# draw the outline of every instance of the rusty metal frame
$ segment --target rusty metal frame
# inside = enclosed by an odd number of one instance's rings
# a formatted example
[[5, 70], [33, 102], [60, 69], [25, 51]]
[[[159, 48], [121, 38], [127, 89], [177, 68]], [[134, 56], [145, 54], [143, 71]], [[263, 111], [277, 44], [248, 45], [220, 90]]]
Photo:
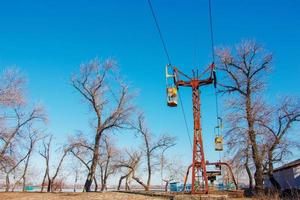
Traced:
[[[235, 185], [236, 189], [237, 190], [238, 190], [238, 186], [233, 173], [232, 170], [231, 166], [228, 163], [224, 162], [208, 162], [208, 160], [205, 164], [206, 166], [209, 165], [215, 165], [215, 166], [219, 165], [223, 166], [222, 165], [227, 167], [228, 168], [232, 179]], [[189, 172], [192, 167], [192, 165], [190, 165], [187, 170], [186, 175], [184, 180], [183, 191], [184, 192], [186, 188], [186, 185], [189, 174]], [[192, 190], [191, 193], [193, 193]]]
[[[191, 87], [192, 89], [193, 116], [194, 122], [193, 152], [192, 153], [192, 164], [188, 168], [185, 178], [184, 182], [183, 191], [185, 191], [186, 185], [190, 170], [192, 171], [192, 181], [191, 192], [192, 194], [201, 193], [209, 193], [208, 184], [208, 179], [206, 169], [207, 165], [222, 165], [227, 167], [231, 175], [233, 181], [237, 190], [238, 188], [234, 175], [231, 168], [229, 164], [224, 162], [213, 162], [211, 163], [205, 160], [204, 150], [203, 145], [202, 131], [201, 124], [201, 109], [200, 92], [199, 90], [201, 86], [208, 85], [214, 83], [214, 74], [215, 66], [213, 62], [212, 64], [199, 75], [198, 74], [198, 70], [194, 71], [194, 69], [192, 78], [185, 74], [177, 68], [173, 66], [173, 77], [174, 83], [178, 89], [181, 87]], [[201, 187], [196, 188], [196, 178], [200, 179], [201, 176], [202, 180], [202, 185], [205, 187], [199, 188]], [[205, 79], [199, 79], [202, 77], [210, 71], [209, 77]], [[185, 80], [181, 79], [181, 75]]]
[[[208, 180], [206, 172], [206, 162], [204, 153], [202, 133], [201, 123], [200, 118], [201, 118], [200, 101], [200, 94], [199, 90], [201, 86], [207, 85], [213, 83], [213, 76], [214, 64], [212, 64], [200, 75], [203, 76], [206, 72], [210, 71], [210, 77], [201, 80], [198, 75], [198, 70], [193, 72], [193, 78], [188, 76], [179, 70], [175, 66], [173, 69], [174, 75], [174, 84], [178, 87], [176, 88], [183, 87], [191, 87], [192, 89], [193, 116], [194, 120], [194, 127], [193, 148], [192, 163], [189, 167], [187, 173], [187, 177], [189, 172], [192, 167], [192, 185], [191, 192], [192, 194], [199, 193], [208, 193]], [[196, 188], [196, 181], [197, 177], [200, 181], [200, 176], [202, 179], [202, 184], [205, 186], [202, 188]], [[186, 80], [179, 79], [182, 75]], [[185, 182], [186, 184], [186, 179]]]
[[232, 179], [235, 185], [236, 189], [237, 190], [238, 190], [238, 186], [236, 181], [231, 167], [228, 163], [224, 162], [206, 162], [206, 165], [215, 165], [215, 166], [219, 165], [223, 166], [222, 165], [227, 167], [228, 168]]

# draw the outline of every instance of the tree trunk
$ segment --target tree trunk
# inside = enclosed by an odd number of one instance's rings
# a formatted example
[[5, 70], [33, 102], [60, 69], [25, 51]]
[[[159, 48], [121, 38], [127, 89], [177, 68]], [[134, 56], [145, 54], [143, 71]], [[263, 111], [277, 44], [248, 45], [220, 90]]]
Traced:
[[263, 190], [263, 172], [261, 158], [259, 155], [259, 152], [256, 143], [255, 138], [256, 138], [254, 134], [255, 133], [251, 134], [250, 138], [255, 141], [252, 145], [253, 158], [256, 169], [255, 176], [254, 174], [255, 182], [255, 189], [258, 193], [259, 192]]
[[150, 163], [148, 165], [148, 174], [147, 187], [146, 186], [145, 190], [148, 191], [150, 190], [150, 186], [151, 180], [152, 171]]
[[96, 177], [93, 178], [95, 185], [95, 189], [94, 190], [95, 192], [98, 191], [98, 185]]
[[120, 190], [123, 179], [127, 177], [127, 175], [122, 176], [120, 177], [117, 190], [119, 191]]
[[41, 192], [43, 192], [46, 179], [47, 175], [47, 169], [45, 172], [45, 175], [44, 175], [41, 187]]
[[263, 169], [261, 157], [259, 154], [258, 145], [257, 147], [256, 140], [256, 136], [253, 130], [251, 130], [250, 137], [250, 138], [252, 145], [252, 154], [256, 170], [254, 175], [255, 183], [255, 189], [258, 193], [259, 192], [263, 190]]
[[10, 183], [9, 174], [6, 174], [6, 187], [5, 191], [8, 192], [9, 192], [10, 187]]
[[130, 191], [131, 190], [130, 187], [130, 182], [129, 178], [130, 174], [128, 174], [126, 178], [125, 185], [125, 189], [126, 191]]
[[23, 180], [22, 186], [23, 184], [22, 188], [23, 193], [24, 192], [26, 187], [26, 177], [24, 175]]
[[84, 190], [85, 192], [89, 192], [91, 191], [90, 187], [91, 189], [92, 181], [92, 176], [91, 178], [92, 175], [90, 171], [87, 178], [87, 179], [84, 186]]
[[[32, 151], [31, 149], [28, 154], [28, 155], [25, 165], [22, 177], [23, 181], [22, 185], [23, 183], [22, 191], [24, 192], [25, 191], [26, 183], [26, 176], [28, 167], [31, 154], [31, 150]], [[30, 148], [32, 149], [32, 147], [33, 149], [32, 144]]]
[[165, 192], [169, 191], [168, 190], [169, 181], [164, 181], [166, 182], [165, 185]]
[[128, 181], [128, 177], [127, 176], [125, 183], [125, 190], [127, 191], [131, 190], [130, 189]]
[[254, 162], [256, 170], [255, 175], [255, 188], [258, 192], [262, 190], [263, 190], [263, 173], [261, 156], [259, 155], [259, 151], [256, 139], [256, 134], [254, 130], [254, 120], [252, 114], [251, 92], [249, 89], [249, 87], [250, 83], [248, 83], [247, 95], [246, 100], [246, 111], [248, 126], [248, 131], [249, 139], [251, 143], [252, 153], [252, 155]]
[[104, 175], [102, 179], [102, 182], [101, 191], [103, 191], [107, 189], [107, 185], [106, 182], [107, 184], [108, 174], [108, 169], [111, 157], [109, 156], [111, 155], [108, 155], [105, 166]]
[[252, 191], [253, 187], [253, 177], [250, 169], [248, 163], [249, 165], [249, 152], [248, 148], [249, 150], [249, 146], [248, 144], [246, 151], [246, 161], [244, 165], [249, 179], [249, 189], [251, 189]]
[[11, 192], [14, 192], [15, 190], [15, 186], [16, 188], [17, 184], [14, 184], [11, 190]]
[[78, 172], [76, 169], [75, 175], [74, 186], [73, 191], [76, 192], [76, 187], [78, 179]]
[[96, 168], [98, 162], [99, 156], [99, 150], [100, 144], [101, 134], [97, 133], [97, 134], [95, 138], [94, 152], [93, 155], [92, 164], [89, 171], [84, 187], [84, 191], [86, 192], [90, 192], [91, 190], [91, 188], [92, 182], [95, 176]]
[[[54, 189], [53, 190], [54, 186], [53, 188], [55, 179], [52, 178], [51, 180], [50, 189], [51, 192], [54, 192]], [[57, 189], [59, 188], [54, 188], [56, 189]]]
[[145, 191], [149, 191], [150, 188], [151, 178], [152, 171], [151, 166], [151, 160], [150, 156], [151, 158], [151, 153], [149, 149], [150, 148], [149, 146], [148, 139], [144, 139], [146, 140], [147, 154], [147, 165], [148, 171], [147, 186], [145, 187]]
[[142, 186], [144, 187], [145, 191], [149, 191], [149, 187], [145, 184], [138, 178], [134, 176], [132, 178], [138, 183]]
[[249, 189], [253, 189], [253, 179], [251, 171], [248, 165], [249, 164], [245, 164], [246, 171], [249, 179]]
[[268, 174], [269, 178], [270, 181], [274, 188], [280, 191], [281, 190], [281, 186], [275, 178], [273, 174], [272, 172], [272, 174]]
[[280, 191], [281, 190], [281, 186], [275, 178], [273, 174], [273, 159], [272, 148], [268, 154], [269, 160], [269, 164], [268, 173], [269, 179], [272, 185], [275, 189]]
[[101, 191], [107, 190], [106, 189], [106, 179], [104, 179], [102, 184], [101, 187]]
[[252, 173], [249, 167], [249, 144], [248, 144], [246, 149], [246, 153], [245, 157], [246, 155], [246, 160], [244, 165], [249, 179], [249, 189], [251, 189], [252, 191], [253, 187], [253, 178]]
[[48, 180], [47, 192], [51, 192], [52, 186], [51, 188], [52, 184], [52, 181], [49, 177]]

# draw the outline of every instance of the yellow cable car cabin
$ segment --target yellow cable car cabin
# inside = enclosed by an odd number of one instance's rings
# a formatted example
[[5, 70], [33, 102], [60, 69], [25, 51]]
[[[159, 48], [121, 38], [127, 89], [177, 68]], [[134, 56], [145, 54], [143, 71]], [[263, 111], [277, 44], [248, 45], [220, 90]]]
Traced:
[[[173, 74], [169, 74], [168, 72], [168, 68], [172, 66], [168, 64], [167, 66], [166, 64], [166, 76], [167, 98], [167, 105], [170, 107], [176, 107], [177, 105], [178, 99], [177, 95], [178, 93], [176, 85], [174, 83], [175, 78], [174, 71]], [[173, 69], [171, 70], [173, 71]]]
[[178, 100], [177, 97], [178, 99], [177, 94], [177, 88], [175, 87], [168, 87], [167, 90], [167, 105], [171, 107], [176, 107], [177, 105]]
[[215, 139], [215, 150], [218, 151], [223, 151], [223, 140], [222, 136], [216, 136]]

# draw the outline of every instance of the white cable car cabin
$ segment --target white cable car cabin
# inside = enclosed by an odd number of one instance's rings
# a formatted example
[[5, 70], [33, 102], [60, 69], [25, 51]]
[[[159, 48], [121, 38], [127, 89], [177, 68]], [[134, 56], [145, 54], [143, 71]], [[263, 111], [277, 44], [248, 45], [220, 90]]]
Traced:
[[167, 90], [167, 105], [171, 107], [176, 107], [178, 102], [177, 92], [177, 88], [175, 87], [168, 87]]

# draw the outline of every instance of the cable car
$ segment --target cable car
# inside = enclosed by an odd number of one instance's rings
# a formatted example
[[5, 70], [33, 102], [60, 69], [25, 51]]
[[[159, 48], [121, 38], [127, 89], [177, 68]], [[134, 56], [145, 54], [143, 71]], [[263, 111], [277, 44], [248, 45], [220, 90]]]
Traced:
[[215, 150], [218, 151], [223, 151], [223, 137], [221, 136], [216, 136], [215, 139]]
[[178, 91], [176, 85], [174, 85], [174, 81], [175, 75], [171, 74], [168, 73], [168, 67], [170, 67], [170, 65], [167, 65], [166, 68], [166, 81], [167, 91], [166, 89], [167, 95], [167, 105], [171, 107], [176, 107], [178, 102]]
[[167, 90], [167, 105], [171, 107], [176, 107], [177, 105], [178, 98], [177, 95], [177, 88], [175, 87], [168, 87]]

